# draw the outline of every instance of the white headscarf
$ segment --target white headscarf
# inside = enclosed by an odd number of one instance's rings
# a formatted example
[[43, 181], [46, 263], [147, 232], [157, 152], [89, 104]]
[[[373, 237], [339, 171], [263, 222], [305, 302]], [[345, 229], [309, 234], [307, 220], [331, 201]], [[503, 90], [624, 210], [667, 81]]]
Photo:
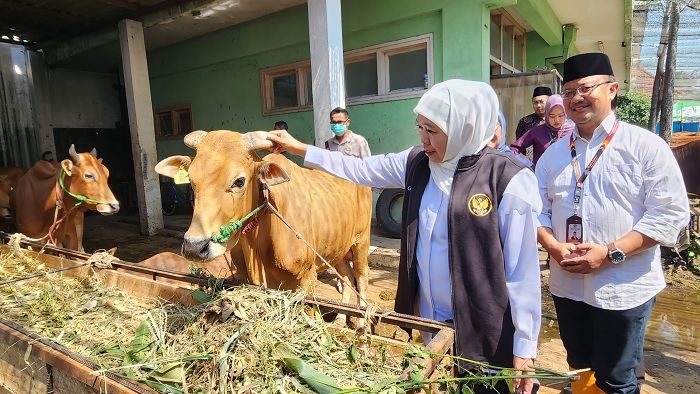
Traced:
[[476, 154], [483, 149], [493, 136], [498, 116], [499, 103], [495, 92], [487, 83], [453, 79], [436, 84], [423, 95], [414, 109], [414, 113], [424, 116], [445, 132], [448, 138], [444, 159], [442, 163], [429, 162], [431, 176], [442, 192], [449, 194], [451, 189], [453, 177], [459, 159], [464, 156]]

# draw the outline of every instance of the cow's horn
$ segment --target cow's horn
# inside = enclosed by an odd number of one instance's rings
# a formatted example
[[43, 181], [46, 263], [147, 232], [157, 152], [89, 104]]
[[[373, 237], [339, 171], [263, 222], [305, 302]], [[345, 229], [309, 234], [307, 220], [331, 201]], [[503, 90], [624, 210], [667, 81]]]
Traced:
[[93, 157], [97, 158], [97, 153], [96, 148], [93, 147], [93, 148], [90, 153]]
[[74, 144], [71, 144], [69, 148], [69, 154], [71, 158], [74, 163], [78, 163], [80, 161], [80, 157], [77, 153], [75, 149]]
[[252, 152], [264, 149], [272, 148], [273, 143], [267, 139], [267, 132], [263, 131], [252, 131], [254, 132], [249, 132], [243, 135], [243, 139], [244, 145], [247, 150]]
[[196, 131], [191, 132], [184, 137], [184, 143], [189, 147], [196, 150], [198, 145], [199, 145], [205, 136], [208, 133], [202, 130], [198, 130]]

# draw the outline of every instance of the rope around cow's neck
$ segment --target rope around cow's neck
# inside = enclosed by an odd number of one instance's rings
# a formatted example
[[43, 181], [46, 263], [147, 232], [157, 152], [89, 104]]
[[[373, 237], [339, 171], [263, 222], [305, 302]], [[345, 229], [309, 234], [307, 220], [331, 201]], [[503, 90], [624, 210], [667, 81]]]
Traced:
[[63, 177], [67, 174], [62, 166], [61, 168], [58, 179], [59, 184], [64, 193], [69, 195], [77, 200], [75, 207], [76, 207], [84, 203], [95, 205], [102, 204], [108, 204], [107, 202], [93, 199], [84, 195], [72, 193], [65, 186], [63, 181]]
[[216, 243], [223, 244], [227, 243], [231, 236], [233, 234], [237, 232], [242, 229], [246, 221], [268, 206], [267, 199], [265, 202], [253, 210], [242, 218], [238, 220], [231, 220], [226, 224], [221, 226], [217, 233], [212, 234], [211, 240]]

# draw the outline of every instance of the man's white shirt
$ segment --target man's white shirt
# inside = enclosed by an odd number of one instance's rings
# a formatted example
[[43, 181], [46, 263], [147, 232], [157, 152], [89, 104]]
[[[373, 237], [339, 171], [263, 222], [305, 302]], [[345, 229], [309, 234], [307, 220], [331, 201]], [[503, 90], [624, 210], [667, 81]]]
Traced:
[[[633, 229], [667, 246], [675, 244], [679, 232], [689, 221], [688, 202], [681, 172], [669, 146], [655, 134], [636, 126], [621, 122], [618, 130], [585, 181], [583, 187], [579, 214], [583, 222], [583, 241], [608, 245]], [[605, 309], [624, 310], [638, 306], [649, 300], [664, 288], [665, 282], [661, 265], [659, 245], [629, 256], [624, 262], [597, 270], [589, 274], [578, 274], [565, 271], [552, 258], [550, 264], [550, 289], [552, 294]], [[568, 135], [550, 146], [539, 160], [535, 170], [543, 203], [542, 213], [539, 217], [540, 225], [551, 228], [557, 240], [565, 240], [565, 220], [573, 214], [573, 199], [576, 181], [573, 169]], [[613, 127], [615, 117], [614, 113], [606, 118], [594, 132], [590, 142], [580, 136], [577, 127], [574, 131], [576, 152], [581, 170], [585, 168]]]

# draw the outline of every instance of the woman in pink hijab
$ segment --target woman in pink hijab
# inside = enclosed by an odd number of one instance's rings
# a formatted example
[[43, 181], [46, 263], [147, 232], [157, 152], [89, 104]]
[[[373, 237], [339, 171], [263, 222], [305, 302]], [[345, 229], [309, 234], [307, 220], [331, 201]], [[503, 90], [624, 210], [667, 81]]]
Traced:
[[559, 95], [553, 95], [548, 98], [545, 109], [545, 123], [532, 128], [510, 146], [514, 153], [524, 153], [527, 148], [533, 146], [533, 161], [534, 165], [549, 146], [574, 128], [574, 123], [567, 119], [563, 104], [563, 98]]

